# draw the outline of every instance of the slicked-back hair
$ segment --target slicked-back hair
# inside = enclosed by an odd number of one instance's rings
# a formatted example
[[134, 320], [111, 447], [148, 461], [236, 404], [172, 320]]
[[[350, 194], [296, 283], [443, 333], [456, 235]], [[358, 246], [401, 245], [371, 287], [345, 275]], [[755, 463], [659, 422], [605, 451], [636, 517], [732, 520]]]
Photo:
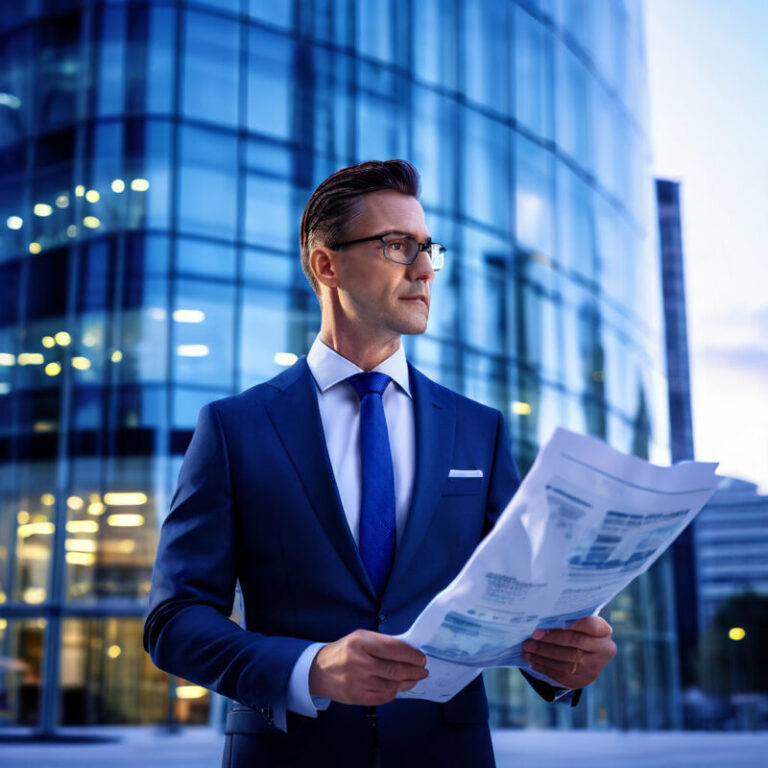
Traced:
[[385, 190], [393, 190], [418, 198], [420, 183], [419, 174], [409, 162], [401, 159], [393, 159], [385, 161], [368, 161], [340, 169], [327, 178], [315, 189], [304, 210], [301, 222], [300, 233], [301, 261], [303, 270], [313, 290], [318, 294], [318, 285], [310, 265], [309, 257], [315, 247], [322, 245], [332, 248], [344, 240], [351, 224], [361, 212], [364, 195]]

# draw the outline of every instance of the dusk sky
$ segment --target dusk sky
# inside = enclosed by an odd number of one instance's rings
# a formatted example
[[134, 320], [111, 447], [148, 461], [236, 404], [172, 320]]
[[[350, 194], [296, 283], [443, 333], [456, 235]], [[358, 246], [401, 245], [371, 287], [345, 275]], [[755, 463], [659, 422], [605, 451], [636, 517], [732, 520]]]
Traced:
[[720, 461], [719, 474], [739, 477], [759, 484], [763, 493], [768, 493], [768, 0], [646, 0], [646, 33], [650, 86], [651, 133], [654, 175], [681, 181], [683, 238], [691, 362], [695, 450], [697, 460]]

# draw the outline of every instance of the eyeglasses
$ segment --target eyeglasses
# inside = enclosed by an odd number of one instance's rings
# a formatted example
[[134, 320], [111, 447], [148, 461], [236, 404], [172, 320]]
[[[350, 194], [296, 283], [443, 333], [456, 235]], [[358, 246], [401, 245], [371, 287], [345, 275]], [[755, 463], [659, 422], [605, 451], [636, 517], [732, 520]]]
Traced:
[[431, 265], [434, 271], [440, 270], [444, 265], [445, 247], [438, 243], [434, 243], [430, 239], [420, 244], [413, 236], [395, 230], [368, 237], [343, 242], [336, 245], [332, 250], [338, 250], [351, 245], [379, 240], [382, 242], [384, 255], [388, 260], [405, 265], [412, 265], [422, 251], [426, 251], [429, 257]]

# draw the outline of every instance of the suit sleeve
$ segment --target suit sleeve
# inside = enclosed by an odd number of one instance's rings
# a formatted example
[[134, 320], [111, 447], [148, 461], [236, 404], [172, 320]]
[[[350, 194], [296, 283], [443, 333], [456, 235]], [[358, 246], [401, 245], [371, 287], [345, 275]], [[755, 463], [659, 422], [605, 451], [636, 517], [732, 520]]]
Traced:
[[[507, 427], [503, 416], [499, 411], [496, 428], [494, 456], [489, 486], [486, 520], [486, 532], [492, 528], [520, 485], [521, 479], [512, 454]], [[520, 670], [524, 677], [534, 690], [548, 702], [554, 701], [567, 689], [555, 687]], [[571, 698], [564, 697], [564, 702], [569, 702], [573, 707], [580, 701], [581, 689], [573, 691]]]
[[149, 611], [144, 628], [143, 643], [153, 662], [162, 670], [189, 680], [260, 711], [269, 723], [285, 729], [286, 696], [290, 675], [296, 661], [310, 642], [290, 637], [265, 636], [242, 628], [229, 619], [233, 603], [237, 578], [237, 555], [235, 517], [226, 444], [220, 421], [211, 404], [201, 409], [193, 437], [184, 459], [169, 513], [161, 528], [157, 556], [153, 572]]

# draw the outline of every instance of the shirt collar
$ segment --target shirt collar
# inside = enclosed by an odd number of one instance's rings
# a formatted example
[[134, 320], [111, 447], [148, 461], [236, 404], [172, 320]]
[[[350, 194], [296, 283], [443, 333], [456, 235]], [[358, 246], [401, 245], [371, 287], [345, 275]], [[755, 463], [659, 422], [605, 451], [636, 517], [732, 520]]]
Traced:
[[[363, 370], [341, 355], [322, 341], [318, 334], [307, 355], [307, 363], [318, 387], [322, 393], [353, 375]], [[373, 370], [388, 375], [411, 398], [408, 368], [403, 348], [401, 344], [396, 351], [389, 357], [376, 366]]]

